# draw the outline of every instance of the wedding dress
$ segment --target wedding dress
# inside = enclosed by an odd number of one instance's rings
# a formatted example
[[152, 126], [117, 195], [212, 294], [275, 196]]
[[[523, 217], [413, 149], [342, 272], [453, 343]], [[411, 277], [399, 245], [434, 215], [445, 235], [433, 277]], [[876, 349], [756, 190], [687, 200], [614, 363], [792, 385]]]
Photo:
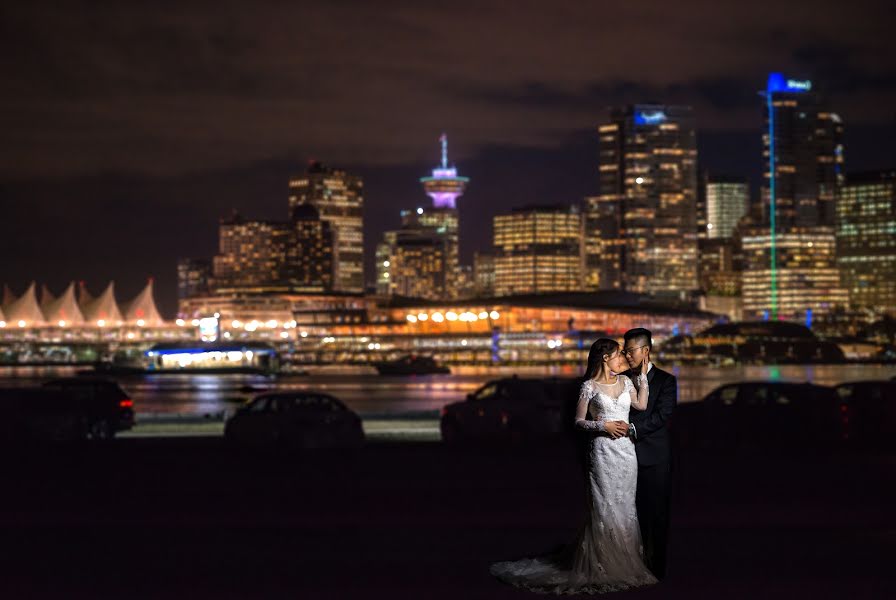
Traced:
[[576, 427], [598, 433], [589, 443], [588, 494], [588, 515], [575, 543], [552, 555], [495, 563], [490, 568], [491, 573], [507, 583], [536, 592], [562, 594], [611, 592], [657, 583], [656, 579], [643, 562], [643, 551], [635, 501], [638, 468], [634, 445], [629, 437], [612, 438], [605, 432], [604, 422], [618, 420], [628, 422], [630, 405], [643, 411], [647, 403], [647, 378], [640, 378], [639, 393], [635, 396], [635, 387], [628, 376], [619, 375], [614, 386], [587, 380], [581, 386], [579, 404], [587, 403], [587, 412], [592, 420], [576, 419]]

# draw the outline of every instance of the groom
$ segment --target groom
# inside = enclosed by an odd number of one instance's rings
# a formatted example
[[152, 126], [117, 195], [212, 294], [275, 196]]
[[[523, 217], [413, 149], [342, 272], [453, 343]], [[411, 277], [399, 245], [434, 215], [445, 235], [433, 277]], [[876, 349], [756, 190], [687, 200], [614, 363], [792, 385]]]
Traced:
[[652, 347], [652, 335], [648, 329], [636, 328], [625, 333], [623, 353], [632, 369], [626, 373], [636, 382], [643, 361], [647, 361], [649, 390], [648, 405], [645, 411], [631, 411], [629, 430], [629, 435], [635, 443], [638, 465], [636, 505], [647, 567], [661, 580], [666, 574], [668, 537], [670, 514], [671, 461], [669, 432], [667, 426], [677, 402], [677, 381], [673, 375], [658, 368], [650, 362], [650, 351]]

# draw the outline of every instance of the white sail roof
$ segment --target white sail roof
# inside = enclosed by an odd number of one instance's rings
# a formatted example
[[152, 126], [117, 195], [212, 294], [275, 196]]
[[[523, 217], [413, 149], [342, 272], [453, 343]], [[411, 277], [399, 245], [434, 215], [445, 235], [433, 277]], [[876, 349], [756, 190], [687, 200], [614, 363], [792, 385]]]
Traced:
[[75, 299], [74, 284], [72, 281], [61, 296], [56, 299], [44, 285], [41, 297], [41, 309], [47, 321], [51, 324], [58, 324], [63, 321], [65, 325], [82, 325], [85, 321], [84, 317]]
[[141, 322], [147, 326], [159, 326], [163, 324], [163, 320], [158, 311], [154, 301], [153, 285], [153, 281], [151, 278], [145, 287], [138, 295], [125, 305], [123, 310], [125, 319], [128, 323], [136, 323]]
[[78, 298], [79, 306], [81, 309], [83, 315], [83, 310], [86, 305], [94, 301], [96, 299], [88, 292], [85, 281], [80, 281], [79, 284]]
[[4, 307], [13, 302], [16, 298], [14, 294], [6, 283], [3, 287], [3, 291], [2, 306]]
[[82, 284], [81, 289], [81, 304], [80, 308], [86, 322], [93, 324], [103, 320], [105, 325], [111, 325], [120, 323], [124, 320], [114, 297], [114, 282], [110, 282], [101, 295], [93, 299], [86, 290], [86, 286]]
[[[23, 295], [3, 305], [3, 310], [6, 322], [14, 324], [22, 321], [28, 326], [45, 324], [46, 322], [37, 300], [36, 289], [36, 285], [33, 281]], [[8, 297], [7, 293], [8, 288], [4, 290], [4, 296]]]

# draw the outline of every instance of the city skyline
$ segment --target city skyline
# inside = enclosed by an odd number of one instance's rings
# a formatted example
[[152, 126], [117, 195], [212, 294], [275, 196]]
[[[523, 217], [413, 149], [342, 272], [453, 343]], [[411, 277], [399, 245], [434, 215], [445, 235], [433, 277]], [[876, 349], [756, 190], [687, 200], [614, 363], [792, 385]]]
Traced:
[[[486, 59], [487, 76], [468, 59], [488, 56], [484, 42], [495, 36], [472, 33], [472, 44], [438, 50], [449, 54], [440, 85], [427, 86], [436, 71], [422, 72], [420, 59], [399, 56], [409, 43], [428, 45], [423, 32], [449, 33], [469, 16], [470, 8], [461, 6], [446, 22], [424, 8], [413, 12], [386, 5], [372, 18], [387, 35], [403, 22], [417, 23], [412, 39], [397, 35], [368, 58], [389, 59], [401, 81], [417, 81], [422, 94], [439, 100], [408, 105], [404, 85], [370, 96], [376, 76], [358, 80], [357, 91], [320, 113], [256, 112], [265, 99], [313, 102], [314, 90], [286, 86], [286, 75], [271, 78], [271, 70], [292, 54], [272, 55], [282, 36], [260, 39], [253, 27], [274, 14], [264, 10], [245, 24], [227, 11], [199, 26], [195, 8], [166, 16], [126, 11], [18, 8], [9, 15], [18, 27], [3, 43], [11, 44], [4, 112], [9, 120], [0, 190], [5, 216], [0, 234], [7, 257], [0, 278], [20, 292], [35, 277], [58, 293], [73, 278], [96, 285], [113, 278], [125, 294], [137, 293], [147, 276], [155, 276], [163, 314], [174, 314], [177, 258], [209, 254], [216, 246], [217, 220], [235, 208], [252, 219], [282, 219], [283, 182], [312, 158], [363, 177], [365, 184], [365, 252], [369, 271], [375, 245], [403, 208], [427, 201], [417, 179], [439, 161], [433, 142], [443, 130], [451, 136], [453, 163], [474, 182], [459, 202], [461, 263], [470, 264], [474, 250], [488, 250], [491, 217], [520, 205], [549, 202], [574, 203], [597, 192], [595, 128], [608, 105], [653, 101], [693, 105], [697, 123], [700, 170], [747, 176], [756, 192], [761, 175], [761, 117], [755, 98], [770, 70], [814, 80], [846, 123], [846, 172], [891, 168], [895, 164], [893, 103], [894, 67], [889, 37], [874, 34], [882, 24], [869, 17], [885, 5], [866, 2], [848, 13], [787, 6], [766, 15], [733, 6], [690, 17], [658, 8], [667, 18], [665, 29], [636, 18], [626, 7], [598, 14], [583, 7], [562, 11], [567, 42], [534, 62], [532, 48], [509, 46], [503, 72]], [[495, 7], [483, 6], [475, 18], [502, 40], [513, 40], [546, 13], [528, 5], [501, 23]], [[640, 34], [620, 47], [629, 49], [625, 60], [592, 58], [606, 41], [590, 29], [616, 17]], [[338, 96], [325, 52], [303, 56], [304, 69], [318, 69], [321, 97]], [[348, 3], [339, 8], [320, 8], [307, 14], [311, 27], [333, 10], [351, 13], [349, 31], [370, 16], [368, 9]], [[674, 56], [660, 65], [636, 41], [651, 36]], [[264, 57], [275, 57], [240, 89], [237, 76]], [[369, 61], [349, 50], [344, 71], [361, 73]], [[122, 114], [125, 99], [142, 96], [163, 102], [133, 104], [143, 112]], [[363, 106], [402, 120], [385, 135], [378, 115]], [[208, 66], [218, 60], [228, 66], [218, 80], [210, 79]], [[685, 27], [707, 32], [698, 43], [680, 35]], [[246, 112], [227, 115], [227, 103], [239, 101]], [[350, 114], [351, 133], [335, 117]], [[160, 40], [174, 41], [174, 50], [160, 51]], [[582, 26], [570, 26], [570, 12], [580, 15]], [[704, 57], [706, 44], [718, 50], [710, 60]], [[724, 36], [727, 26], [742, 32], [739, 37]], [[115, 58], [111, 65], [97, 60], [98, 54]], [[176, 113], [157, 108], [173, 101]], [[317, 131], [296, 131], [314, 121]]]

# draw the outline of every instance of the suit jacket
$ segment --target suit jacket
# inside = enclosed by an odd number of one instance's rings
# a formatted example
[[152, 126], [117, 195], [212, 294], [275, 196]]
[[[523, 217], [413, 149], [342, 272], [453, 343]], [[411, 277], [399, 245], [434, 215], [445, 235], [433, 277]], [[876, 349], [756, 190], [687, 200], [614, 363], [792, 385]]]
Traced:
[[[677, 381], [675, 376], [654, 366], [648, 373], [649, 392], [647, 409], [643, 411], [632, 409], [630, 413], [630, 422], [635, 426], [635, 447], [639, 465], [648, 466], [671, 461], [670, 438], [668, 425], [677, 402]], [[640, 371], [630, 370], [625, 373], [634, 380], [637, 388], [637, 378]]]

